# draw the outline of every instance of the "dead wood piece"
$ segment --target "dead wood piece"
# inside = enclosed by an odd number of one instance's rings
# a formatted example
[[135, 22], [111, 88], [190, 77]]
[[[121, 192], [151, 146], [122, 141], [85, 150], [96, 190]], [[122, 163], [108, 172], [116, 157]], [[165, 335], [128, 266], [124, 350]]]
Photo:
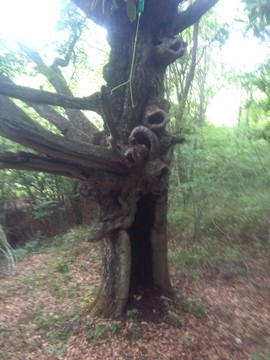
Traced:
[[167, 153], [170, 148], [177, 144], [182, 144], [185, 142], [185, 138], [183, 136], [179, 135], [180, 136], [174, 135], [172, 135], [165, 131], [160, 138], [160, 152], [162, 155]]

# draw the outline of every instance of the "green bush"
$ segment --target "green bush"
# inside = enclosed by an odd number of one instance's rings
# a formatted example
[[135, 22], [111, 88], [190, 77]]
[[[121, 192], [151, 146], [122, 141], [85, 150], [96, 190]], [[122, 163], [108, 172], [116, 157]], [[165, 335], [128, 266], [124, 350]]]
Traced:
[[209, 240], [195, 246], [184, 249], [176, 248], [171, 248], [169, 251], [169, 261], [176, 266], [181, 269], [181, 273], [194, 278], [197, 278], [213, 274], [216, 276], [217, 274], [229, 276], [234, 276], [242, 273], [244, 262], [246, 258], [245, 250], [239, 245], [226, 243], [215, 240]]

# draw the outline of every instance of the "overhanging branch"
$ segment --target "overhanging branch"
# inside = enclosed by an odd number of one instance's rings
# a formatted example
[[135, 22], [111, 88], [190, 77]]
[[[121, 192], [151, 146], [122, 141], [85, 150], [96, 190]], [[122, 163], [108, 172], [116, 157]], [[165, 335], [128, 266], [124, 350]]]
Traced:
[[86, 16], [97, 24], [103, 26], [106, 18], [106, 14], [108, 17], [108, 13], [110, 13], [112, 6], [113, 8], [113, 3], [110, 1], [106, 1], [86, 0], [73, 0], [73, 1], [86, 15]]
[[101, 93], [97, 92], [87, 97], [80, 98], [57, 94], [48, 91], [38, 90], [28, 87], [10, 84], [4, 82], [0, 82], [0, 95], [7, 96], [13, 98], [19, 99], [26, 102], [38, 104], [58, 106], [65, 108], [77, 109], [82, 110], [88, 110], [93, 111], [101, 115], [100, 100], [100, 94]]
[[105, 148], [84, 143], [71, 142], [58, 135], [52, 133], [40, 127], [36, 127], [23, 121], [18, 120], [7, 116], [2, 116], [0, 112], [0, 134], [9, 139], [34, 150], [38, 153], [49, 157], [62, 163], [68, 162], [77, 166], [82, 166], [91, 169], [99, 169], [119, 173], [123, 173], [127, 171], [124, 165], [121, 156], [116, 154]]
[[84, 167], [74, 166], [74, 164], [66, 164], [57, 160], [52, 159], [45, 156], [39, 156], [31, 153], [21, 152], [17, 153], [5, 152], [0, 154], [0, 169], [12, 169], [23, 170], [38, 171], [45, 172], [57, 175], [70, 177], [75, 178], [80, 180], [84, 180], [88, 179], [88, 175], [89, 169]]
[[[40, 116], [48, 121], [61, 131], [61, 132], [66, 138], [66, 139], [78, 141], [91, 142], [91, 137], [87, 134], [81, 131], [78, 126], [74, 126], [71, 122], [52, 107], [47, 105], [42, 105], [25, 102], [28, 106], [33, 108]], [[6, 113], [9, 116], [26, 120], [31, 123], [35, 124], [35, 121], [32, 121], [21, 108], [8, 98], [0, 95], [0, 112], [4, 117]], [[8, 84], [15, 85], [10, 79], [0, 72], [0, 82], [2, 81]]]
[[[44, 75], [54, 88], [57, 94], [68, 96], [74, 98], [73, 93], [69, 87], [67, 82], [58, 66], [59, 62], [54, 63], [52, 66], [48, 66], [44, 61], [40, 55], [36, 50], [29, 47], [25, 43], [18, 42], [18, 44], [24, 53], [35, 63], [37, 67], [39, 72]], [[89, 120], [82, 112], [75, 109], [66, 108], [65, 110], [69, 120], [71, 124], [72, 124], [86, 134], [94, 133], [98, 131], [98, 130]]]
[[175, 35], [181, 33], [181, 32], [200, 20], [201, 17], [212, 7], [219, 1], [217, 0], [197, 0], [191, 5], [183, 12], [176, 14], [174, 20], [173, 25], [174, 23], [174, 33]]

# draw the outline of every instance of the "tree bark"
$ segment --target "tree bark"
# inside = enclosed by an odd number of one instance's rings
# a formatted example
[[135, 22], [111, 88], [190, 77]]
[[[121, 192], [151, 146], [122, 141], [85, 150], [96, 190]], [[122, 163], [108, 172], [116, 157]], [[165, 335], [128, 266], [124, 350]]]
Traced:
[[102, 245], [103, 267], [104, 268], [103, 273], [102, 283], [96, 298], [91, 305], [91, 310], [96, 316], [115, 317], [121, 316], [128, 300], [129, 294], [129, 288], [131, 268], [131, 251], [130, 240], [128, 234], [125, 230], [120, 230], [105, 238]]

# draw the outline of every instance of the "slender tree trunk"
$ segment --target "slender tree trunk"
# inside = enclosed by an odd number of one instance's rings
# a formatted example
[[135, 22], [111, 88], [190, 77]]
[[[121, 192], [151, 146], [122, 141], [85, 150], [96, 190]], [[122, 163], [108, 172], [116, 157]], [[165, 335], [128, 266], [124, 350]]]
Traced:
[[178, 122], [177, 127], [178, 129], [181, 123], [182, 125], [186, 105], [188, 96], [192, 83], [195, 74], [196, 66], [197, 54], [198, 42], [199, 26], [199, 22], [198, 22], [194, 24], [193, 29], [193, 45], [191, 57], [191, 62], [189, 70], [185, 81], [185, 85], [182, 93], [180, 98], [179, 107]]

